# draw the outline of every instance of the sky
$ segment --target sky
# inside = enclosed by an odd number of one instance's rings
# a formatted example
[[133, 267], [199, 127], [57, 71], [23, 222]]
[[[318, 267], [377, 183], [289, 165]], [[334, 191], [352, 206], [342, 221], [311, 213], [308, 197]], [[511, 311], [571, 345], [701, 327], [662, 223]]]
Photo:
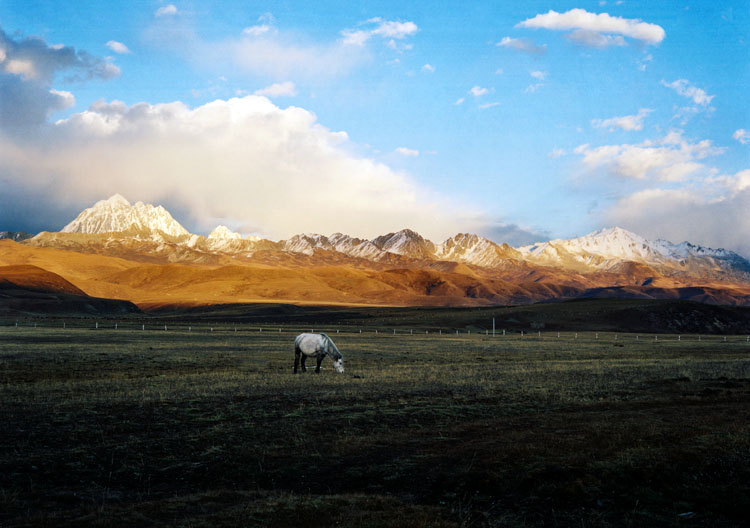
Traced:
[[740, 1], [578, 1], [472, 2], [372, 1], [368, 2], [117, 0], [111, 2], [2, 0], [0, 12], [0, 230], [57, 231], [83, 209], [116, 193], [135, 201], [164, 205], [189, 231], [207, 235], [219, 223], [244, 234], [280, 239], [302, 232], [344, 233], [366, 239], [408, 227], [437, 242], [464, 231], [516, 246], [549, 239], [577, 237], [605, 227], [619, 226], [649, 238], [724, 247], [750, 258], [750, 3]]

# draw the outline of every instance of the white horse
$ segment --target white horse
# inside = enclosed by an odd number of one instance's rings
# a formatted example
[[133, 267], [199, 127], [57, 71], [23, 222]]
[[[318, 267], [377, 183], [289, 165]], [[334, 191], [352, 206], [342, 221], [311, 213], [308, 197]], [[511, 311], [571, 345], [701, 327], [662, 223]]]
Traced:
[[330, 356], [333, 361], [334, 368], [340, 373], [344, 372], [343, 356], [330, 338], [324, 333], [316, 334], [304, 333], [297, 336], [295, 340], [295, 353], [294, 372], [296, 375], [301, 359], [301, 366], [302, 372], [306, 371], [305, 361], [308, 356], [314, 356], [317, 360], [316, 373], [320, 373], [320, 366], [323, 359], [326, 355]]

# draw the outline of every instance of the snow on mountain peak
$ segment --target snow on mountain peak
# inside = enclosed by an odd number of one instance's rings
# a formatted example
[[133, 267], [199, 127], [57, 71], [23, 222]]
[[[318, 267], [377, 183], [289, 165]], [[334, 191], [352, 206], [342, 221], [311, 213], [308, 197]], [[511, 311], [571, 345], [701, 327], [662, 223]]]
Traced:
[[120, 205], [129, 207], [131, 205], [128, 200], [118, 193], [117, 193], [108, 198], [109, 199], [99, 201], [94, 207], [100, 204]]
[[238, 233], [232, 231], [225, 226], [219, 225], [209, 234], [207, 238], [214, 240], [231, 240], [242, 239], [242, 235]]
[[431, 242], [412, 230], [408, 229], [404, 229], [394, 233], [389, 233], [376, 238], [371, 241], [380, 250], [414, 258], [429, 258], [435, 253], [435, 245]]
[[108, 199], [99, 201], [91, 207], [84, 210], [71, 222], [64, 227], [60, 232], [94, 234], [114, 232], [136, 231], [159, 232], [176, 237], [189, 235], [188, 231], [173, 218], [170, 213], [161, 206], [155, 206], [141, 202], [131, 205], [128, 200], [117, 193]]

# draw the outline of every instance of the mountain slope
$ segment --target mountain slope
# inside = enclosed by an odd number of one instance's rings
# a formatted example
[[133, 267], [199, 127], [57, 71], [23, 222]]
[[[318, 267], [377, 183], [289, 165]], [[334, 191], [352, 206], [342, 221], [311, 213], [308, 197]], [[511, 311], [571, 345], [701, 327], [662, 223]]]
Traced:
[[70, 282], [59, 275], [34, 265], [13, 265], [9, 266], [0, 266], [0, 313], [60, 313], [84, 315], [94, 315], [136, 313], [141, 312], [135, 305], [126, 301], [91, 297]]

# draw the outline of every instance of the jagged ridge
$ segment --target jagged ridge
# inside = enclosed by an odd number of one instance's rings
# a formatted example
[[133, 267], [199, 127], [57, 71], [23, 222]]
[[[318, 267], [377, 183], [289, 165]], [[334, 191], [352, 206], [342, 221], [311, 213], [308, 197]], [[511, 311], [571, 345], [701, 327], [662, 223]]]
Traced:
[[[116, 247], [121, 254], [133, 250], [132, 238], [154, 242], [149, 246], [141, 246], [139, 251], [167, 255], [169, 262], [192, 261], [207, 263], [217, 260], [217, 255], [250, 258], [260, 251], [281, 252], [315, 257], [321, 251], [373, 262], [393, 262], [394, 257], [417, 261], [445, 261], [492, 269], [508, 269], [524, 264], [579, 273], [611, 272], [632, 274], [635, 268], [624, 265], [632, 262], [641, 265], [637, 273], [645, 282], [649, 275], [688, 276], [716, 279], [728, 278], [750, 280], [750, 262], [736, 253], [722, 249], [715, 250], [684, 242], [677, 244], [662, 240], [651, 241], [619, 227], [604, 229], [570, 240], [552, 240], [514, 249], [506, 244], [501, 245], [475, 234], [460, 233], [436, 245], [410, 229], [389, 233], [370, 240], [357, 238], [341, 233], [335, 233], [329, 237], [319, 234], [305, 233], [277, 242], [254, 237], [244, 237], [224, 226], [219, 226], [207, 237], [192, 235], [162, 207], [138, 202], [133, 206], [122, 196], [117, 194], [83, 211], [78, 217], [63, 228], [62, 232], [98, 235], [109, 234], [106, 240], [92, 243], [110, 245], [109, 253], [113, 254]], [[32, 239], [31, 244], [79, 248], [85, 243], [79, 240], [63, 240], [60, 234], [42, 234]], [[166, 241], [162, 235], [173, 237]], [[119, 239], [110, 235], [121, 234]]]

